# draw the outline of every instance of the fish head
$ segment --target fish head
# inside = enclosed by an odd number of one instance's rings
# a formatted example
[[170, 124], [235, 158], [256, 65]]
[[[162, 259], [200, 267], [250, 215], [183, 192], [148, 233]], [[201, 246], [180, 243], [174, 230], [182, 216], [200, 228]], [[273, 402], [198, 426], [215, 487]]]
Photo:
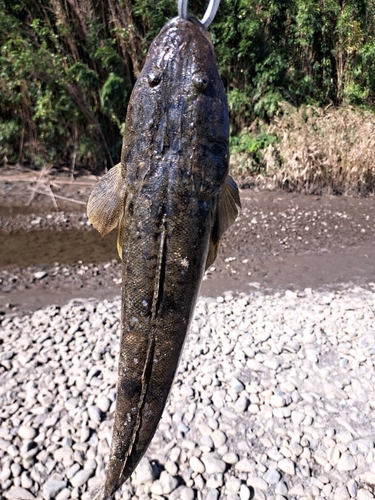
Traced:
[[177, 17], [167, 23], [153, 42], [150, 47], [140, 79], [142, 85], [142, 77], [153, 88], [159, 87], [165, 92], [170, 91], [170, 97], [176, 97], [183, 93], [188, 95], [192, 98], [197, 97], [200, 93], [208, 91], [214, 82], [215, 76], [211, 75], [216, 72], [216, 63], [212, 44], [208, 32], [200, 22], [190, 15], [188, 21]]
[[123, 163], [128, 163], [127, 152], [131, 153], [135, 150], [145, 159], [148, 150], [152, 152], [153, 160], [179, 159], [180, 168], [184, 168], [186, 176], [192, 177], [197, 194], [202, 197], [211, 196], [220, 189], [228, 171], [229, 153], [229, 128], [228, 107], [224, 88], [218, 72], [214, 50], [208, 32], [198, 20], [190, 15], [187, 20], [176, 17], [166, 24], [151, 45], [143, 68], [137, 81], [129, 105], [126, 129], [135, 130], [141, 119], [143, 126], [143, 135], [138, 140], [139, 144], [134, 148], [133, 139], [137, 134], [125, 134]]

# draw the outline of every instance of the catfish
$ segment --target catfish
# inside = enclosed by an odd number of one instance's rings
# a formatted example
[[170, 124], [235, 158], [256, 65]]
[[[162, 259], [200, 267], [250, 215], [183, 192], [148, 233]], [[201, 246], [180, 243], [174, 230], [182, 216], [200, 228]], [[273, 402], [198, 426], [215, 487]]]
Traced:
[[105, 484], [94, 498], [98, 500], [109, 500], [133, 472], [150, 444], [162, 415], [177, 368], [205, 270], [212, 265], [217, 255], [221, 237], [237, 217], [240, 201], [237, 185], [228, 174], [229, 154], [229, 120], [226, 94], [218, 72], [214, 51], [207, 29], [195, 18], [189, 15], [186, 20], [176, 17], [166, 24], [151, 45], [143, 68], [135, 84], [128, 107], [120, 163], [103, 176], [92, 192], [87, 209], [90, 222], [104, 236], [118, 226], [117, 246], [122, 263], [121, 341], [118, 370], [117, 397], [112, 442]]

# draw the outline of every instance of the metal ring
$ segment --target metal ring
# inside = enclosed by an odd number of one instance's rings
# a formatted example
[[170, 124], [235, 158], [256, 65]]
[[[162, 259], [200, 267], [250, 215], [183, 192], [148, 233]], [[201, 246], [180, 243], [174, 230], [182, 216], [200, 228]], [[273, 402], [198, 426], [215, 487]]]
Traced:
[[[203, 17], [200, 22], [207, 28], [212, 22], [215, 16], [219, 6], [221, 0], [210, 0], [208, 7]], [[187, 10], [188, 0], [178, 0], [178, 14], [182, 19], [187, 20], [188, 18], [188, 14]]]

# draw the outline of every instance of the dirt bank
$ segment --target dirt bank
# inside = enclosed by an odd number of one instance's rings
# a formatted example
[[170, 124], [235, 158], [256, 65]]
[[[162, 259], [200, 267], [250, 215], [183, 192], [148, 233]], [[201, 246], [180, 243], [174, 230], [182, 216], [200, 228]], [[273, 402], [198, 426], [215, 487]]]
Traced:
[[[336, 287], [343, 283], [367, 284], [375, 281], [375, 231], [373, 222], [375, 217], [375, 198], [319, 197], [275, 191], [242, 190], [241, 195], [243, 207], [239, 218], [224, 237], [217, 261], [208, 271], [202, 286], [201, 294], [215, 296], [226, 290], [239, 291], [293, 289]], [[61, 198], [54, 199], [64, 211], [56, 211], [52, 195], [36, 194], [27, 208], [26, 204], [37, 181], [27, 183], [25, 173], [22, 181], [0, 179], [0, 193], [2, 204], [0, 211], [0, 308], [3, 312], [35, 309], [51, 303], [63, 303], [73, 297], [87, 297], [110, 298], [120, 294], [121, 267], [117, 254], [114, 233], [103, 239], [89, 225], [84, 211], [86, 202], [95, 180], [92, 176], [79, 178], [74, 182], [61, 176], [51, 182], [52, 191]]]

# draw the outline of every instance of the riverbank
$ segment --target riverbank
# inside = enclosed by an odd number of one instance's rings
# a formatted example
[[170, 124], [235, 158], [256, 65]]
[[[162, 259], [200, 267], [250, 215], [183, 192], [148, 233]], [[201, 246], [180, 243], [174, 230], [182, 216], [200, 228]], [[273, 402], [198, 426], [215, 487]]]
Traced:
[[[253, 290], [268, 292], [291, 290], [302, 290], [307, 287], [334, 289], [344, 282], [366, 286], [370, 282], [375, 282], [375, 255], [373, 251], [375, 243], [375, 204], [373, 198], [357, 198], [330, 196], [310, 196], [282, 191], [247, 189], [241, 191], [242, 209], [236, 222], [224, 236], [216, 262], [207, 272], [201, 290], [202, 295], [214, 297], [228, 290], [247, 293]], [[0, 182], [3, 203], [0, 213], [0, 310], [4, 313], [36, 310], [50, 304], [62, 305], [76, 297], [111, 299], [121, 292], [121, 267], [116, 248], [116, 230], [104, 238], [92, 229], [85, 214], [85, 204], [95, 182], [91, 177], [82, 179], [76, 184], [60, 178], [59, 192], [62, 197], [78, 200], [83, 204], [64, 205], [64, 211], [55, 212], [50, 196], [37, 194], [29, 206], [21, 205], [31, 193], [25, 183], [16, 184]]]

